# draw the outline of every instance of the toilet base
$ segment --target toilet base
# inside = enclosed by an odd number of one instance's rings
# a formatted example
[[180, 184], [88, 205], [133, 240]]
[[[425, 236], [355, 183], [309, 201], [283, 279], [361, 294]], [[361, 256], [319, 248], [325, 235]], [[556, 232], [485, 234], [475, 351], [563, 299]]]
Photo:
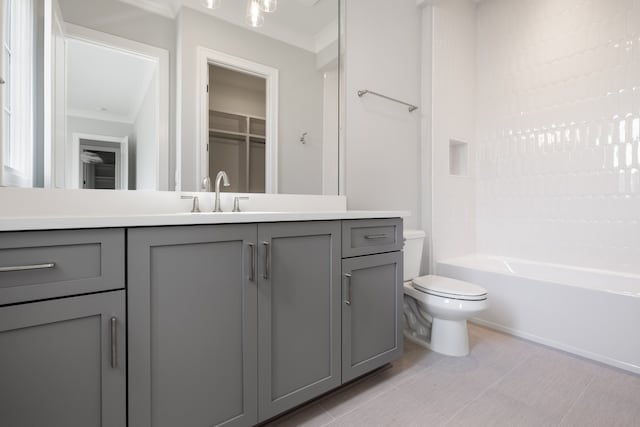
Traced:
[[403, 334], [406, 339], [430, 350], [444, 355], [458, 357], [466, 356], [469, 354], [468, 335], [467, 325], [466, 321], [454, 321], [438, 319], [433, 319], [433, 325], [431, 331], [431, 342], [428, 341], [414, 331], [405, 328]]
[[468, 333], [467, 324], [467, 320], [446, 320], [434, 318], [431, 331], [431, 339], [430, 346], [431, 350], [446, 355], [459, 357], [469, 355]]

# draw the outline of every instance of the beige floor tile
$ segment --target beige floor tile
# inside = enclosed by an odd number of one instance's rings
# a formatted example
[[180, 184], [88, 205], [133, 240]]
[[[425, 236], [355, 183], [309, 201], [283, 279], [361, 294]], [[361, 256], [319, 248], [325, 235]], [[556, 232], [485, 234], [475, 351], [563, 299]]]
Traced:
[[394, 387], [392, 383], [394, 377], [385, 371], [377, 372], [369, 376], [333, 393], [319, 400], [318, 402], [322, 408], [335, 418], [337, 418], [357, 408], [372, 399]]
[[306, 427], [321, 427], [331, 422], [334, 418], [323, 409], [320, 405], [314, 403], [309, 405], [306, 405], [297, 410], [275, 420], [264, 425], [266, 427], [293, 427], [297, 426]]
[[423, 367], [429, 367], [446, 357], [446, 356], [436, 353], [408, 340], [404, 339], [404, 353], [401, 359], [395, 362], [394, 365], [398, 363], [405, 364], [408, 362], [417, 364]]
[[429, 419], [433, 419], [446, 421], [457, 411], [476, 398], [488, 387], [500, 379], [504, 374], [500, 371], [484, 365], [472, 357], [444, 359], [433, 366], [425, 370], [397, 387], [400, 391], [421, 400], [424, 409], [428, 415]]
[[[405, 344], [405, 350], [403, 356], [398, 360], [394, 361], [388, 369], [380, 373], [380, 375], [387, 376], [390, 383], [396, 386], [412, 378], [424, 370], [434, 365], [439, 361], [447, 357], [431, 351], [412, 343], [409, 345]], [[406, 343], [410, 343], [408, 340]]]
[[330, 427], [376, 427], [399, 426], [405, 427], [418, 426], [434, 426], [442, 425], [443, 420], [431, 417], [427, 419], [428, 414], [420, 401], [396, 389], [392, 389], [373, 399], [356, 409], [346, 414], [329, 424]]
[[447, 427], [479, 426], [506, 427], [534, 427], [553, 426], [557, 425], [557, 420], [548, 417], [539, 411], [532, 408], [516, 400], [497, 392], [492, 391], [488, 391], [479, 398], [464, 408], [459, 412], [447, 423]]
[[319, 403], [324, 409], [334, 417], [338, 417], [354, 409], [393, 387], [409, 380], [424, 370], [430, 367], [445, 356], [430, 351], [405, 339], [404, 346], [404, 354], [400, 359], [393, 362], [388, 368], [378, 371], [364, 379], [358, 381], [348, 387], [321, 399]]
[[561, 422], [565, 426], [640, 426], [640, 377], [475, 325], [469, 325], [471, 353], [468, 357], [456, 358], [441, 356], [406, 340], [404, 356], [387, 369], [379, 371], [269, 424], [269, 426], [402, 426], [439, 426], [486, 427], [536, 426], [557, 425]]
[[596, 375], [591, 383], [565, 417], [561, 426], [608, 426], [640, 426], [640, 376], [634, 375], [603, 367]]
[[491, 366], [505, 373], [509, 371], [530, 357], [543, 351], [543, 347], [524, 340], [509, 336], [477, 325], [469, 324], [469, 328], [470, 356], [488, 366]]
[[507, 375], [503, 380], [492, 389], [537, 410], [559, 422], [567, 412], [594, 377], [594, 365], [583, 360], [572, 357], [562, 352], [550, 351], [544, 351], [533, 355], [526, 361]]

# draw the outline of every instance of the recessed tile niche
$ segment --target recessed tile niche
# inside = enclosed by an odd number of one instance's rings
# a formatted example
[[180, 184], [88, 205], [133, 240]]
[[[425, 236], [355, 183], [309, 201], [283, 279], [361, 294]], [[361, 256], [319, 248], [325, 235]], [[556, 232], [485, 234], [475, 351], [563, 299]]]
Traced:
[[450, 175], [463, 176], [468, 176], [468, 143], [451, 139], [449, 142], [449, 171]]

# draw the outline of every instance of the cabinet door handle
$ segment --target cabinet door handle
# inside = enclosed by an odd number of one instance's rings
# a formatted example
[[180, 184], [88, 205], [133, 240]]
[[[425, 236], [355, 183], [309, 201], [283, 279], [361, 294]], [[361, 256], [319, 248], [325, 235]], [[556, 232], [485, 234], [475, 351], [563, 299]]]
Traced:
[[263, 240], [262, 244], [263, 244], [265, 248], [264, 265], [263, 276], [262, 274], [263, 279], [269, 279], [269, 275], [270, 255], [270, 249], [269, 242]]
[[368, 240], [372, 240], [381, 239], [387, 238], [389, 236], [386, 234], [372, 234], [370, 235], [365, 235], [364, 238]]
[[346, 298], [344, 301], [345, 304], [350, 306], [351, 304], [351, 279], [352, 275], [348, 273], [345, 273], [344, 276], [346, 280], [345, 281]]
[[111, 347], [111, 367], [114, 369], [118, 367], [118, 357], [117, 336], [118, 335], [117, 330], [118, 322], [117, 317], [111, 317], [110, 322]]
[[256, 247], [255, 249], [255, 244], [251, 243], [248, 243], [248, 247], [250, 248], [250, 261], [251, 265], [249, 281], [255, 281], [255, 253]]
[[55, 267], [55, 263], [45, 263], [41, 264], [24, 265], [14, 266], [0, 267], [0, 272], [8, 272], [21, 271], [34, 270], [47, 269]]

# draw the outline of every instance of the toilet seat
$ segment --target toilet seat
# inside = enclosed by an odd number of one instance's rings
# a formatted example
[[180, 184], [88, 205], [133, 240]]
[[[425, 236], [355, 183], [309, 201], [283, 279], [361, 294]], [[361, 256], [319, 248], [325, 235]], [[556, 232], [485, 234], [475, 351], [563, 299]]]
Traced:
[[413, 288], [421, 292], [431, 295], [446, 298], [469, 301], [478, 301], [487, 299], [487, 291], [483, 288], [477, 285], [467, 282], [440, 276], [432, 275], [425, 276], [414, 278], [411, 283]]

